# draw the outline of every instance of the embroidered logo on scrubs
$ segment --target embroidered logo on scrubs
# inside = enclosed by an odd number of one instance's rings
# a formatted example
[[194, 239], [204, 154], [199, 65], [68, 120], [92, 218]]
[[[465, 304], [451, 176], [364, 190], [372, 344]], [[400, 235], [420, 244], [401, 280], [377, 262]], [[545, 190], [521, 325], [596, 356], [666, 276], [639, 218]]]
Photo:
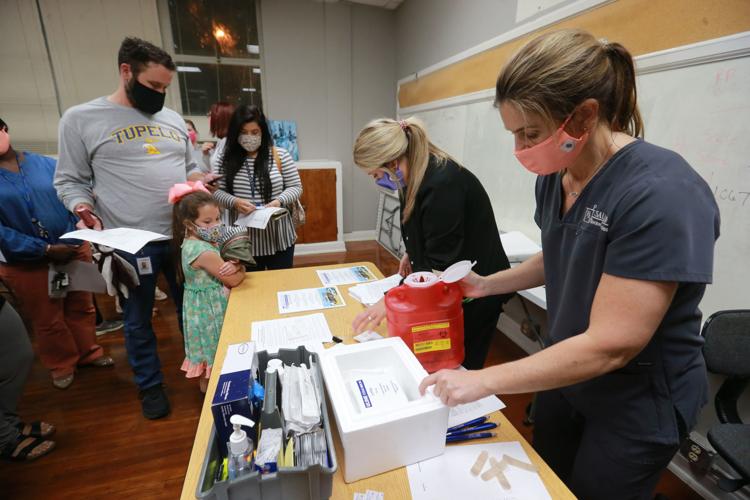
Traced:
[[597, 226], [603, 231], [606, 232], [608, 231], [608, 215], [602, 211], [597, 209], [597, 204], [592, 207], [587, 207], [583, 218], [583, 222], [589, 224]]

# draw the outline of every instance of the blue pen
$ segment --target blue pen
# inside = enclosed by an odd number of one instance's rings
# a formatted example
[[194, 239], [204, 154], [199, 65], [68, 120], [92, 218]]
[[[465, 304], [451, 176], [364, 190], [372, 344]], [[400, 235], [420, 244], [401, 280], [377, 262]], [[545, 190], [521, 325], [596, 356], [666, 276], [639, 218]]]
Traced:
[[455, 426], [448, 428], [446, 432], [449, 433], [459, 430], [485, 423], [488, 418], [487, 416], [483, 416]]
[[446, 436], [446, 443], [451, 443], [458, 442], [495, 437], [497, 433], [487, 432], [480, 432], [480, 433], [461, 435], [456, 435]]
[[471, 433], [493, 429], [499, 426], [498, 424], [491, 422], [486, 423], [482, 424], [473, 427], [451, 432], [447, 434], [447, 437], [452, 436], [466, 435]]

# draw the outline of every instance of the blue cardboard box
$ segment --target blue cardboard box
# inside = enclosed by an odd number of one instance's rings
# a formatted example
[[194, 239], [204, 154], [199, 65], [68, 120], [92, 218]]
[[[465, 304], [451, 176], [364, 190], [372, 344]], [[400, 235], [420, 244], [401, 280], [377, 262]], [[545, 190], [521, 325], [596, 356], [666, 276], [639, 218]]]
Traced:
[[249, 389], [253, 378], [255, 350], [253, 341], [239, 344], [232, 344], [228, 346], [227, 351], [212, 403], [212, 413], [217, 434], [219, 447], [222, 454], [226, 456], [227, 452], [226, 445], [233, 430], [230, 420], [231, 415], [238, 414], [252, 419], [252, 409], [249, 397]]

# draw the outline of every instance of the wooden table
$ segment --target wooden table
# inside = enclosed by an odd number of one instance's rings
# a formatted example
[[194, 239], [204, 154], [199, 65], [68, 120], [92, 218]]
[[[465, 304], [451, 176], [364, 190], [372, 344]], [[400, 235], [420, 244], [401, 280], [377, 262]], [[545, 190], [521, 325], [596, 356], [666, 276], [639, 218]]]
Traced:
[[[381, 274], [374, 264], [366, 262], [348, 264], [251, 273], [240, 287], [236, 288], [231, 294], [215, 361], [217, 367], [223, 364], [227, 345], [250, 340], [250, 322], [283, 317], [278, 312], [277, 291], [317, 287], [322, 285], [315, 270], [357, 265], [366, 265], [381, 279]], [[385, 500], [407, 499], [411, 498], [406, 469], [402, 468], [349, 484], [343, 482], [343, 450], [336, 430], [334, 432], [335, 449], [339, 467], [334, 477], [332, 498], [338, 500], [352, 500], [354, 492], [363, 492], [368, 489], [385, 492]], [[216, 369], [212, 373], [198, 426], [181, 496], [181, 500], [194, 500], [199, 475], [212, 425], [211, 405], [220, 370]], [[500, 411], [490, 416], [490, 420], [499, 424], [495, 441], [519, 441], [532, 461], [539, 466], [541, 478], [553, 499], [575, 498], [567, 488]], [[339, 286], [347, 303], [346, 307], [335, 308], [324, 312], [331, 331], [347, 343], [354, 343], [351, 322], [354, 317], [364, 307], [347, 294], [348, 286]], [[383, 335], [387, 335], [385, 323], [376, 330]], [[330, 411], [331, 427], [335, 430], [335, 417]]]

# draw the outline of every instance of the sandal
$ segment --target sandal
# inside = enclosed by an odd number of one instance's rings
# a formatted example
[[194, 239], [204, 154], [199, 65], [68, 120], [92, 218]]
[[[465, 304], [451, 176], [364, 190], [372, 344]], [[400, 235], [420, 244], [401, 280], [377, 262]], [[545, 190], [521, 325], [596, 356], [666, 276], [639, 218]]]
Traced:
[[55, 448], [55, 442], [34, 437], [26, 437], [20, 436], [19, 440], [6, 446], [0, 453], [0, 457], [12, 461], [23, 462], [35, 460], [47, 454]]
[[57, 388], [62, 390], [66, 389], [73, 383], [74, 379], [74, 374], [69, 375], [58, 378], [53, 378], [52, 381], [53, 386]]
[[109, 356], [102, 356], [87, 364], [96, 367], [109, 367], [114, 365], [114, 359]]
[[40, 421], [35, 421], [29, 423], [19, 422], [16, 426], [21, 436], [26, 437], [42, 438], [43, 439], [52, 436], [56, 431], [55, 426], [46, 422]]

